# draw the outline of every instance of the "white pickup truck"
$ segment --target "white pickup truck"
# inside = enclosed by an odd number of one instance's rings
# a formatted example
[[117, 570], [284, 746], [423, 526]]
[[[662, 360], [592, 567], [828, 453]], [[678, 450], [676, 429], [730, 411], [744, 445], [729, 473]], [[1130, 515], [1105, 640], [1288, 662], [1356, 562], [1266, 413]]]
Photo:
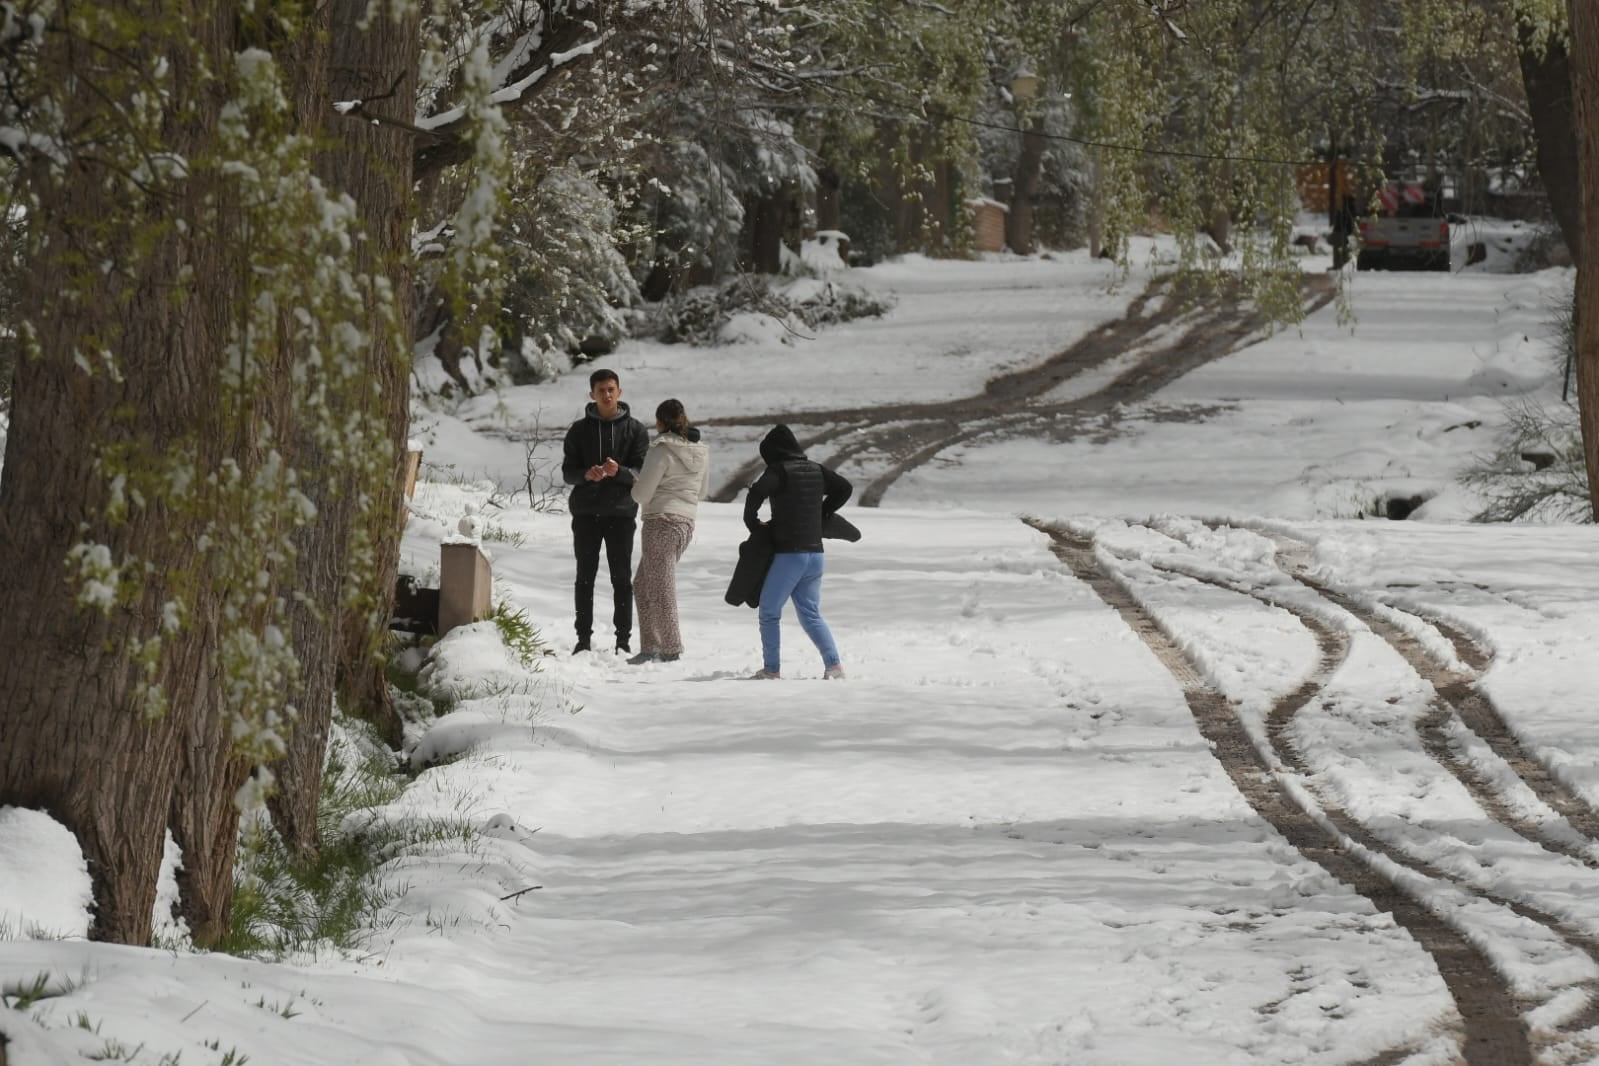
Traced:
[[1450, 218], [1443, 213], [1436, 197], [1420, 183], [1394, 182], [1378, 191], [1376, 214], [1358, 219], [1359, 245], [1356, 262], [1357, 270], [1393, 269], [1450, 270]]

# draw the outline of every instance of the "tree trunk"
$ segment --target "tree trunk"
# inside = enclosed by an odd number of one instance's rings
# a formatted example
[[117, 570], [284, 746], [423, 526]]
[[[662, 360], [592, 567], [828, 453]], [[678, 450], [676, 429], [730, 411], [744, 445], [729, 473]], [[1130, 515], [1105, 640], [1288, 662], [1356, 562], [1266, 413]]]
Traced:
[[930, 252], [948, 255], [953, 251], [954, 221], [955, 176], [953, 164], [949, 159], [940, 154], [931, 161], [932, 179], [928, 192], [928, 205], [926, 215], [928, 234], [928, 247]]
[[773, 275], [781, 273], [781, 253], [783, 233], [787, 217], [787, 201], [782, 188], [763, 195], [751, 195], [746, 201], [746, 228], [748, 232], [746, 268], [757, 273]]
[[[1532, 43], [1530, 27], [1522, 23], [1520, 29], [1519, 54], [1524, 86], [1537, 143], [1537, 159], [1539, 174], [1560, 232], [1574, 262], [1581, 263], [1581, 191], [1578, 174], [1576, 117], [1574, 113], [1571, 56], [1564, 42], [1553, 37], [1541, 48]], [[1582, 63], [1581, 54], [1572, 49]]]
[[1571, 29], [1571, 66], [1581, 211], [1575, 307], [1577, 399], [1593, 519], [1599, 522], [1599, 250], [1593, 246], [1599, 242], [1599, 7], [1590, 0], [1567, 0]]
[[[337, 424], [376, 423], [390, 445], [381, 468], [350, 466], [319, 456], [309, 425], [295, 425], [286, 370], [296, 353], [285, 348], [249, 396], [252, 412], [235, 416], [222, 404], [224, 359], [252, 266], [227, 209], [214, 218], [213, 205], [232, 203], [216, 168], [194, 168], [173, 195], [128, 196], [114, 149], [82, 153], [58, 173], [34, 161], [27, 268], [17, 294], [19, 320], [31, 324], [35, 353], [17, 367], [7, 461], [0, 477], [0, 545], [14, 564], [0, 570], [0, 594], [27, 607], [0, 620], [9, 655], [0, 676], [0, 803], [48, 811], [75, 834], [89, 864], [95, 896], [92, 937], [147, 944], [167, 828], [183, 850], [181, 907], [201, 943], [219, 939], [228, 925], [238, 815], [234, 799], [251, 768], [233, 755], [217, 653], [223, 596], [237, 588], [239, 575], [211, 568], [220, 557], [195, 546], [228, 533], [210, 475], [233, 463], [248, 479], [269, 446], [253, 427], [268, 426], [318, 508], [317, 520], [298, 540], [299, 559], [261, 591], [267, 602], [281, 593], [300, 612], [287, 620], [303, 670], [290, 697], [303, 720], [277, 770], [282, 789], [275, 806], [285, 838], [303, 853], [314, 848], [316, 807], [334, 686], [343, 683], [396, 729], [381, 672], [368, 652], [384, 631], [398, 565], [408, 342], [371, 310], [369, 358], [358, 389], [330, 389]], [[408, 135], [352, 122], [341, 129], [359, 149], [337, 148], [317, 163], [331, 187], [352, 194], [368, 225], [357, 263], [409, 307], [408, 236], [413, 146]], [[365, 0], [339, 0], [346, 25], [330, 35], [332, 9], [299, 40], [270, 43], [289, 55], [287, 84], [304, 126], [317, 131], [329, 113], [324, 40], [340, 50], [347, 70], [384, 71], [372, 98], [398, 102], [396, 116], [411, 118], [413, 83], [394, 84], [393, 71], [416, 72], [417, 24], [375, 19], [370, 36], [352, 31]], [[100, 83], [118, 84], [126, 60], [117, 49], [63, 34], [46, 41], [43, 83], [57, 85], [65, 129], [124, 131]], [[183, 159], [209, 155], [221, 100], [180, 43], [168, 58], [175, 100], [196, 103], [167, 121], [162, 148]], [[81, 583], [62, 579], [75, 548], [129, 569], [106, 605], [78, 603]], [[221, 6], [198, 9], [182, 30], [199, 37], [205, 70], [226, 70], [238, 29]], [[377, 571], [360, 611], [346, 609], [357, 498], [373, 500], [365, 548]], [[138, 651], [161, 638], [152, 677]], [[164, 626], [168, 603], [183, 604], [181, 627]], [[162, 55], [160, 28], [153, 25], [145, 50]], [[117, 372], [97, 366], [101, 348], [114, 352]], [[161, 695], [166, 713], [151, 716], [146, 696]], [[125, 0], [116, 5], [131, 20], [147, 13]], [[126, 507], [112, 475], [129, 476]], [[83, 271], [84, 262], [118, 264], [112, 271]], [[132, 23], [104, 20], [114, 34]]]
[[818, 181], [816, 195], [816, 230], [821, 231], [840, 231], [842, 227], [841, 193], [842, 177], [825, 164], [817, 170]]
[[1103, 164], [1097, 152], [1093, 156], [1090, 171], [1090, 196], [1088, 226], [1089, 253], [1091, 258], [1100, 258], [1105, 252], [1104, 241]]
[[1233, 177], [1233, 169], [1231, 161], [1223, 161], [1218, 180], [1218, 187], [1213, 194], [1209, 215], [1208, 233], [1223, 255], [1231, 253], [1230, 236], [1230, 216], [1229, 195]]
[[[347, 708], [374, 721], [388, 743], [400, 745], [400, 725], [377, 654], [391, 608], [398, 567], [405, 440], [408, 427], [408, 351], [398, 351], [393, 332], [376, 319], [363, 324], [371, 339], [364, 388], [339, 398], [346, 419], [381, 419], [391, 449], [388, 473], [380, 484], [361, 484], [359, 476], [323, 459], [318, 443], [303, 428], [296, 438], [297, 460], [302, 469], [329, 471], [330, 476], [303, 486], [317, 508], [317, 520], [298, 536], [292, 637], [303, 666], [293, 703], [299, 717], [286, 755], [272, 766], [279, 787], [268, 803], [274, 826], [290, 849], [305, 861], [319, 849], [317, 814], [336, 690], [343, 690]], [[391, 125], [349, 121], [331, 128], [337, 147], [318, 158], [318, 172], [330, 186], [354, 198], [366, 236], [355, 255], [354, 269], [390, 281], [398, 307], [411, 307], [411, 279], [407, 257], [414, 142], [405, 130]], [[331, 95], [325, 82], [310, 84], [310, 106], [318, 117], [331, 114], [330, 99], [369, 99], [390, 118], [413, 115], [419, 42], [415, 18], [374, 17], [363, 30], [367, 0], [336, 0], [332, 5]], [[344, 583], [352, 565], [352, 546], [365, 537], [375, 553], [372, 587], [359, 590], [364, 608], [347, 608]], [[363, 518], [358, 509], [363, 496], [372, 508]], [[408, 72], [395, 83], [391, 71]]]
[[212, 948], [226, 936], [230, 925], [240, 814], [235, 797], [251, 773], [250, 762], [227, 756], [229, 745], [225, 719], [218, 707], [205, 705], [192, 714], [178, 769], [179, 787], [174, 790], [168, 824], [183, 857], [177, 875], [179, 916], [183, 918], [196, 945]]
[[[209, 642], [218, 603], [202, 589], [190, 595], [186, 628], [166, 634], [159, 682], [168, 710], [153, 721], [144, 712], [145, 681], [133, 649], [160, 633], [163, 607], [175, 595], [174, 582], [198, 569], [194, 551], [209, 516], [156, 499], [128, 509], [121, 525], [108, 519], [113, 498], [99, 448], [125, 448], [135, 455], [189, 454], [200, 471], [216, 470], [224, 451], [215, 388], [228, 310], [236, 301], [225, 242], [187, 216], [215, 190], [203, 172], [188, 177], [182, 198], [125, 202], [110, 166], [85, 154], [51, 178], [35, 161], [28, 258], [18, 294], [18, 317], [36, 330], [36, 351], [16, 366], [11, 430], [0, 488], [0, 545], [10, 563], [0, 570], [0, 601], [15, 606], [0, 618], [6, 666], [0, 669], [0, 804], [45, 810], [75, 834], [89, 865], [94, 893], [91, 938], [134, 944], [148, 943], [169, 814], [182, 767], [219, 764], [226, 756], [196, 723], [221, 704]], [[66, 129], [116, 122], [112, 107], [93, 92], [97, 74], [113, 71], [123, 58], [62, 35], [46, 38], [43, 70], [54, 73]], [[63, 572], [75, 544], [104, 544], [112, 561], [137, 560], [142, 585], [105, 610], [79, 604]], [[215, 129], [202, 109], [167, 132], [174, 151], [201, 155]], [[221, 66], [232, 25], [203, 11], [191, 24], [214, 70]], [[172, 57], [175, 98], [197, 99], [203, 79], [182, 54]], [[80, 351], [114, 347], [119, 373], [82, 368]], [[73, 260], [86, 252], [129, 267], [85, 277]], [[122, 1], [112, 6], [131, 18], [144, 9]]]
[[[319, 846], [316, 817], [335, 680], [336, 658], [330, 637], [340, 619], [339, 578], [354, 502], [346, 486], [323, 478], [310, 479], [301, 487], [316, 508], [316, 522], [296, 532], [290, 632], [302, 666], [298, 684], [289, 702], [296, 716], [295, 729], [284, 756], [270, 764], [277, 785], [266, 801], [274, 827], [288, 849], [301, 863], [311, 861]], [[302, 128], [320, 138], [348, 133], [347, 129], [328, 129], [333, 97], [329, 82], [335, 71], [346, 84], [351, 75], [333, 62], [335, 50], [341, 63], [358, 31], [351, 27], [334, 25], [338, 5], [326, 4], [318, 8], [315, 43], [293, 71], [291, 88]], [[293, 443], [296, 464], [303, 469], [330, 473], [335, 470], [305, 426], [288, 426], [284, 436]], [[318, 156], [317, 175], [335, 189], [336, 150]], [[373, 87], [340, 85], [340, 99], [363, 99]], [[387, 23], [387, 18], [379, 15], [373, 23]]]
[[1033, 201], [1040, 183], [1045, 142], [1043, 136], [1043, 117], [1037, 116], [1029, 122], [1022, 136], [1022, 145], [1012, 185], [1012, 197], [1007, 220], [1006, 242], [1012, 251], [1020, 255], [1029, 255], [1034, 251], [1033, 232]]
[[929, 241], [928, 211], [932, 194], [931, 183], [924, 174], [932, 155], [934, 134], [926, 123], [913, 126], [909, 135], [909, 172], [900, 176], [901, 189], [905, 190], [900, 200], [900, 213], [896, 230], [898, 247], [902, 251], [917, 251], [925, 254], [933, 251]]
[[786, 247], [797, 251], [803, 247], [803, 242], [811, 236], [806, 230], [803, 189], [798, 181], [793, 179], [785, 179], [781, 189], [781, 222], [780, 239]]
[[901, 222], [904, 196], [895, 154], [899, 136], [898, 123], [885, 119], [878, 122], [877, 159], [875, 182], [876, 198], [884, 213], [886, 235], [889, 239], [889, 246], [881, 251], [888, 255], [899, 254], [906, 250], [902, 243]]
[[[179, 911], [197, 945], [209, 947], [219, 943], [229, 931], [234, 886], [233, 877], [240, 815], [236, 797], [254, 769], [247, 760], [226, 756], [230, 741], [220, 707], [204, 707], [191, 719], [189, 743], [179, 770], [183, 785], [173, 796], [169, 825], [184, 860], [178, 873]], [[325, 6], [306, 22], [293, 48], [282, 49], [285, 85], [293, 101], [297, 126], [304, 132], [320, 136], [330, 107], [327, 86], [330, 20]], [[285, 349], [278, 371], [261, 383], [261, 400], [272, 413], [274, 440], [295, 441], [298, 435], [292, 422], [288, 369], [296, 353]], [[326, 657], [306, 653], [313, 646], [296, 622], [306, 608], [291, 596], [295, 621], [293, 637], [303, 665], [301, 691], [290, 706], [305, 706], [305, 693]], [[291, 789], [297, 784], [292, 774], [279, 770], [280, 788]], [[293, 575], [278, 575], [285, 586], [293, 586], [302, 575], [299, 561]], [[300, 468], [322, 470], [328, 465], [296, 456]], [[315, 484], [305, 485], [308, 494], [315, 495]], [[194, 757], [199, 753], [217, 753], [210, 758]], [[303, 544], [308, 535], [303, 530], [297, 539]], [[298, 729], [290, 745], [299, 744]]]
[[[410, 423], [409, 383], [412, 338], [406, 333], [393, 338], [373, 322], [371, 332], [376, 341], [369, 353], [367, 413], [380, 420], [392, 449], [386, 473], [359, 489], [370, 497], [366, 537], [373, 553], [373, 585], [361, 600], [367, 606], [344, 612], [333, 646], [338, 651], [337, 686], [344, 708], [372, 723], [389, 746], [400, 748], [403, 730], [380, 658], [393, 609], [405, 512], [405, 461]], [[363, 128], [358, 152], [348, 142], [331, 177], [337, 187], [354, 197], [368, 234], [362, 267], [387, 280], [401, 309], [413, 306], [413, 278], [410, 243], [414, 204], [415, 144], [404, 130]], [[337, 0], [335, 38], [340, 43], [334, 70], [406, 71], [399, 83], [383, 74], [396, 117], [414, 115], [421, 44], [418, 14], [376, 21], [366, 33], [356, 33], [353, 26], [366, 17], [367, 0]]]
[[1346, 181], [1345, 166], [1340, 156], [1337, 138], [1333, 136], [1330, 140], [1327, 158], [1327, 182], [1328, 220], [1331, 237], [1333, 269], [1340, 270], [1348, 263], [1351, 240], [1354, 232], [1354, 193]]

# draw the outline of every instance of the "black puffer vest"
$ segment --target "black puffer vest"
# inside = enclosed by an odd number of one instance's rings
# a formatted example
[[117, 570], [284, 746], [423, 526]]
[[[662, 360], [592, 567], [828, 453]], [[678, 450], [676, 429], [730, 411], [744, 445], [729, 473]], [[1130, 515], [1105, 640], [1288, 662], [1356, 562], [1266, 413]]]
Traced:
[[776, 474], [777, 482], [770, 499], [772, 517], [770, 524], [775, 550], [779, 552], [819, 552], [823, 550], [822, 541], [823, 500], [826, 493], [821, 465], [805, 459], [787, 461], [771, 469]]

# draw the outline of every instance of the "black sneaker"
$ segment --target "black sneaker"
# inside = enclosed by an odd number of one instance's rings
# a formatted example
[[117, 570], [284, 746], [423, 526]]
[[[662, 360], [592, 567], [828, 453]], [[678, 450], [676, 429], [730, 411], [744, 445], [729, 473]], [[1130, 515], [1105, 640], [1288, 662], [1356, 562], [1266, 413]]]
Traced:
[[590, 641], [587, 639], [580, 639], [573, 648], [572, 653], [574, 655], [585, 653], [590, 651]]
[[615, 654], [631, 654], [631, 648], [628, 640], [618, 640], [615, 646]]

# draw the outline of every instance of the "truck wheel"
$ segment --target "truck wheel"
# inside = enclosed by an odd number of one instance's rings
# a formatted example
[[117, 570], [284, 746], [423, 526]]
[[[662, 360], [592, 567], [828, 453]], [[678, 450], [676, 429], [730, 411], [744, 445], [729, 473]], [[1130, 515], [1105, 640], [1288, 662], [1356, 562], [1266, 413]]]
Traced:
[[1386, 253], [1366, 250], [1362, 250], [1357, 254], [1356, 265], [1356, 270], [1374, 270], [1387, 269], [1388, 261]]

